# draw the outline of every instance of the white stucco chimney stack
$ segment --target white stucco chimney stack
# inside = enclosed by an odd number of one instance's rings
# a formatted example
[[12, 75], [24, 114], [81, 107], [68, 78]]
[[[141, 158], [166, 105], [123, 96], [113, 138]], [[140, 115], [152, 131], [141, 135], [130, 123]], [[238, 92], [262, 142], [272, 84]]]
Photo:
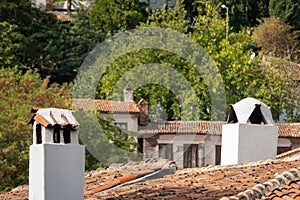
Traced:
[[227, 123], [222, 128], [222, 138], [221, 161], [221, 165], [229, 165], [268, 159], [275, 159], [277, 153], [278, 131], [278, 127], [274, 125], [270, 108], [263, 103], [253, 98], [246, 98], [231, 106]]
[[84, 158], [85, 150], [83, 146], [78, 144], [78, 132], [79, 124], [74, 117], [70, 110], [51, 108], [45, 109], [38, 109], [34, 116], [32, 117], [31, 122], [33, 125], [33, 143], [30, 147], [29, 176], [29, 200], [83, 200], [84, 196]]
[[125, 87], [123, 93], [124, 91], [124, 102], [128, 102], [133, 101], [133, 90], [131, 88], [127, 87]]

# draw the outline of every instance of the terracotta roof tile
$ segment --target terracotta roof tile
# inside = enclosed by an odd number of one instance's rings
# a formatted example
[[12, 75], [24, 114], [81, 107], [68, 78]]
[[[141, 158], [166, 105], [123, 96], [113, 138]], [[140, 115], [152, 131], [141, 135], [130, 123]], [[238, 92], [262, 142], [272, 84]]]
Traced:
[[[174, 161], [163, 159], [146, 159], [148, 160], [137, 162], [133, 162], [117, 164], [114, 164], [105, 169], [104, 168], [100, 168], [96, 170], [89, 172], [85, 173], [85, 198], [90, 200], [97, 199], [92, 196], [96, 194], [95, 193], [103, 191], [120, 184], [125, 183], [136, 178], [150, 174], [164, 167], [174, 164]], [[28, 199], [28, 185], [23, 185], [25, 186], [20, 186], [16, 188], [11, 191], [0, 195], [0, 200], [17, 199]]]
[[[80, 125], [75, 118], [70, 110], [54, 108], [48, 108], [40, 109], [40, 108], [33, 112], [35, 112], [35, 113], [29, 123], [33, 124], [34, 121], [40, 124], [45, 127], [50, 127], [59, 126], [62, 128], [70, 127], [72, 129], [78, 129]], [[34, 109], [37, 109], [33, 107], [32, 111], [32, 113]]]
[[282, 159], [286, 161], [293, 160], [300, 160], [300, 148], [296, 148], [298, 149], [294, 149], [283, 153], [276, 156], [276, 159]]
[[[273, 180], [277, 177], [279, 183], [285, 184], [284, 179], [280, 179], [280, 175], [294, 167], [299, 167], [300, 161], [285, 162], [281, 161], [268, 160], [263, 162], [247, 163], [241, 165], [208, 167], [202, 168], [196, 168], [179, 170], [173, 175], [169, 175], [163, 178], [139, 183], [129, 186], [125, 186], [109, 192], [96, 195], [93, 196], [99, 199], [143, 199], [140, 194], [147, 199], [147, 198], [160, 199], [171, 199], [175, 198], [192, 199], [219, 199], [225, 196], [237, 195], [243, 192], [252, 193], [259, 198], [263, 195], [258, 191], [263, 183]], [[292, 190], [280, 190], [282, 198], [285, 195], [292, 195]], [[298, 182], [292, 182], [298, 186]], [[250, 192], [249, 188], [254, 188]]]
[[55, 11], [48, 11], [48, 13], [51, 13], [57, 17], [57, 19], [63, 22], [71, 22], [73, 21], [72, 17], [67, 14], [61, 12]]
[[122, 113], [140, 113], [140, 110], [135, 102], [132, 101], [128, 102], [124, 102], [105, 100], [98, 100], [78, 99], [74, 99], [72, 103], [73, 110], [74, 109], [81, 109], [85, 110], [94, 109], [98, 111], [107, 113], [111, 112]]
[[[127, 181], [134, 177], [135, 173], [139, 171], [137, 166], [138, 164], [134, 162], [130, 164], [113, 165], [107, 169], [100, 169], [85, 174], [85, 199], [93, 200], [98, 199], [192, 199], [233, 199], [300, 199], [300, 160], [291, 161], [273, 160], [265, 160], [263, 161], [245, 163], [240, 165], [222, 166], [211, 166], [200, 168], [191, 168], [179, 170], [174, 175], [167, 175], [162, 178], [136, 183], [105, 192], [100, 193], [96, 193], [101, 188], [119, 184], [120, 180]], [[20, 188], [7, 193], [0, 195], [0, 200], [13, 199], [26, 199], [28, 194], [28, 188]], [[140, 171], [146, 170], [151, 166], [162, 166], [161, 163], [167, 164], [168, 162], [159, 161], [156, 163], [150, 164], [145, 168], [147, 162], [143, 161]], [[130, 172], [130, 167], [133, 167]]]
[[[223, 121], [168, 121], [164, 123], [151, 123], [146, 126], [139, 127], [139, 132], [144, 135], [166, 134], [201, 134], [222, 135], [222, 125], [227, 123]], [[300, 123], [287, 123], [283, 124], [281, 123], [277, 123], [276, 126], [278, 126], [278, 131], [279, 137], [285, 137], [300, 138]]]

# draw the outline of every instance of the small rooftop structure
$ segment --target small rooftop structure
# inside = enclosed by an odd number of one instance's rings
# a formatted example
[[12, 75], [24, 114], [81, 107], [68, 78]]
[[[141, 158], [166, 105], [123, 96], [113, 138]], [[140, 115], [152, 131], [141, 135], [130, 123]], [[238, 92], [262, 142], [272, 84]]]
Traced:
[[222, 138], [221, 161], [221, 165], [228, 165], [268, 159], [275, 159], [276, 157], [278, 142], [278, 127], [274, 125], [272, 115], [269, 107], [265, 104], [253, 98], [246, 98], [231, 106], [227, 123], [222, 128]]
[[29, 200], [50, 200], [54, 199], [59, 200], [66, 200], [83, 199], [84, 193], [84, 159], [85, 151], [84, 146], [80, 145], [78, 141], [78, 130], [80, 126], [70, 110], [54, 108], [46, 108], [42, 109], [38, 108], [33, 108], [31, 112], [35, 113], [29, 122], [33, 125], [33, 143], [30, 147], [29, 170]]
[[34, 107], [31, 112], [35, 113], [30, 121], [33, 124], [34, 121], [40, 124], [45, 127], [50, 128], [55, 126], [59, 126], [61, 128], [70, 128], [74, 130], [78, 129], [80, 125], [76, 119], [75, 119], [71, 110], [62, 109], [54, 108], [43, 108], [43, 109]]
[[260, 101], [256, 99], [252, 98], [246, 98], [230, 106], [229, 114], [228, 118], [227, 123], [242, 123], [261, 124], [274, 124], [270, 108], [267, 105]]
[[33, 144], [51, 143], [62, 143], [66, 144], [69, 143], [74, 144], [78, 144], [78, 129], [80, 125], [73, 115], [72, 111], [70, 110], [54, 108], [32, 108], [31, 112], [34, 113], [29, 123], [33, 125]]

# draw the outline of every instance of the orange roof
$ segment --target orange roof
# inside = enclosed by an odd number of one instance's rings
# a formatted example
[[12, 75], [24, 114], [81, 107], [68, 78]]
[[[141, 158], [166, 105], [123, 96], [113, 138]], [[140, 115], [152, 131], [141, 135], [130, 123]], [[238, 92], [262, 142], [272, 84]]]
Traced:
[[[288, 187], [293, 191], [292, 187], [299, 189], [300, 161], [295, 161], [287, 162], [272, 160], [259, 161], [261, 162], [246, 163], [241, 165], [208, 167], [200, 168], [194, 168], [179, 170], [174, 175], [168, 175], [163, 178], [157, 179], [122, 187], [111, 191], [93, 195], [88, 197], [96, 199], [186, 199], [219, 199], [223, 197], [231, 197], [226, 199], [250, 199], [265, 197], [276, 194], [281, 193], [280, 196], [287, 196], [295, 198], [300, 198], [300, 193], [295, 189], [293, 193], [283, 188]], [[249, 198], [244, 198], [247, 194]]]
[[300, 148], [296, 148], [296, 149], [291, 150], [280, 154], [276, 156], [276, 159], [281, 159], [286, 161], [293, 160], [299, 160], [300, 158]]
[[[139, 127], [139, 132], [145, 135], [166, 134], [199, 134], [222, 135], [222, 125], [227, 123], [223, 121], [168, 121], [164, 123], [151, 123], [143, 127]], [[287, 137], [300, 138], [300, 123], [287, 123], [283, 124], [279, 123], [275, 126], [278, 126], [278, 131], [279, 137]]]
[[[85, 174], [85, 200], [108, 199], [196, 199], [208, 200], [221, 199], [225, 200], [232, 199], [260, 199], [264, 198], [269, 199], [300, 199], [300, 161], [267, 160], [228, 166], [211, 166], [199, 168], [189, 168], [178, 170], [175, 174], [167, 175], [162, 178], [132, 184], [117, 188], [106, 192], [98, 193], [96, 192], [132, 179], [132, 177], [137, 176], [137, 172], [142, 172], [153, 167], [162, 167], [163, 163], [168, 164], [168, 162], [157, 162], [150, 163], [145, 160], [142, 164], [134, 162], [128, 165], [123, 164], [105, 169], [99, 169]], [[28, 187], [23, 186], [14, 189], [10, 192], [5, 193], [0, 195], [0, 200], [17, 199], [28, 199]]]
[[125, 102], [106, 100], [98, 100], [78, 99], [74, 99], [72, 103], [72, 107], [75, 109], [81, 109], [85, 110], [94, 109], [98, 111], [107, 113], [111, 112], [122, 113], [140, 113], [140, 110], [135, 102], [131, 101], [129, 102]]
[[300, 137], [300, 123], [285, 123], [283, 124], [275, 124], [277, 125], [279, 130], [278, 130], [280, 138], [281, 137], [292, 137], [296, 138]]
[[57, 17], [57, 19], [63, 22], [71, 22], [74, 20], [67, 14], [65, 14], [61, 12], [55, 11], [48, 11], [48, 13], [51, 13]]
[[141, 126], [139, 130], [141, 134], [192, 134], [204, 134], [221, 135], [222, 125], [226, 123], [225, 122], [217, 121], [167, 121], [164, 123], [151, 123], [146, 126]]

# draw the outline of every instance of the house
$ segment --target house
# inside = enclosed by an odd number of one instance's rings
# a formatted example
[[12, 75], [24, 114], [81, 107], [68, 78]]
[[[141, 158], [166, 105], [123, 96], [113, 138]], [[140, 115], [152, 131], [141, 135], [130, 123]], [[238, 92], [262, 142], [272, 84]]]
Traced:
[[90, 110], [90, 109], [98, 111], [104, 117], [108, 117], [113, 118], [115, 124], [125, 130], [131, 131], [138, 132], [138, 125], [146, 122], [148, 113], [148, 103], [142, 99], [137, 104], [133, 100], [133, 91], [129, 88], [124, 88], [124, 101], [102, 100], [74, 99], [72, 103], [72, 108], [76, 110]]
[[[67, 12], [68, 2], [67, 0], [60, 4], [56, 5], [53, 4], [53, 0], [34, 0], [32, 1], [35, 6], [46, 10], [53, 10], [63, 12]], [[165, 4], [169, 7], [175, 7], [176, 3], [177, 0], [140, 0], [140, 2], [143, 2], [148, 4], [149, 8], [154, 10], [156, 9], [160, 9]], [[88, 6], [90, 5], [88, 1], [71, 0], [70, 3], [71, 1], [70, 9], [72, 12], [75, 11], [76, 6], [80, 6], [78, 5], [84, 6]]]
[[140, 0], [140, 2], [144, 2], [148, 3], [149, 7], [149, 8], [153, 10], [163, 8], [161, 7], [165, 4], [169, 7], [171, 7], [169, 8], [175, 7], [176, 3], [177, 0]]
[[44, 10], [51, 11], [67, 12], [69, 8], [71, 12], [74, 12], [76, 8], [82, 6], [87, 7], [90, 5], [88, 1], [70, 0], [68, 0], [62, 1], [58, 3], [54, 3], [54, 0], [32, 0], [32, 3], [34, 6]]
[[[178, 167], [199, 167], [211, 165], [217, 165], [221, 164], [222, 132], [222, 126], [228, 123], [227, 122], [219, 121], [168, 121], [164, 123], [151, 123], [144, 127], [140, 127], [139, 131], [143, 138], [143, 158], [147, 159], [160, 157], [173, 160], [176, 160]], [[278, 135], [277, 154], [278, 154], [300, 147], [300, 123], [287, 123], [283, 124], [275, 124], [278, 128]]]

